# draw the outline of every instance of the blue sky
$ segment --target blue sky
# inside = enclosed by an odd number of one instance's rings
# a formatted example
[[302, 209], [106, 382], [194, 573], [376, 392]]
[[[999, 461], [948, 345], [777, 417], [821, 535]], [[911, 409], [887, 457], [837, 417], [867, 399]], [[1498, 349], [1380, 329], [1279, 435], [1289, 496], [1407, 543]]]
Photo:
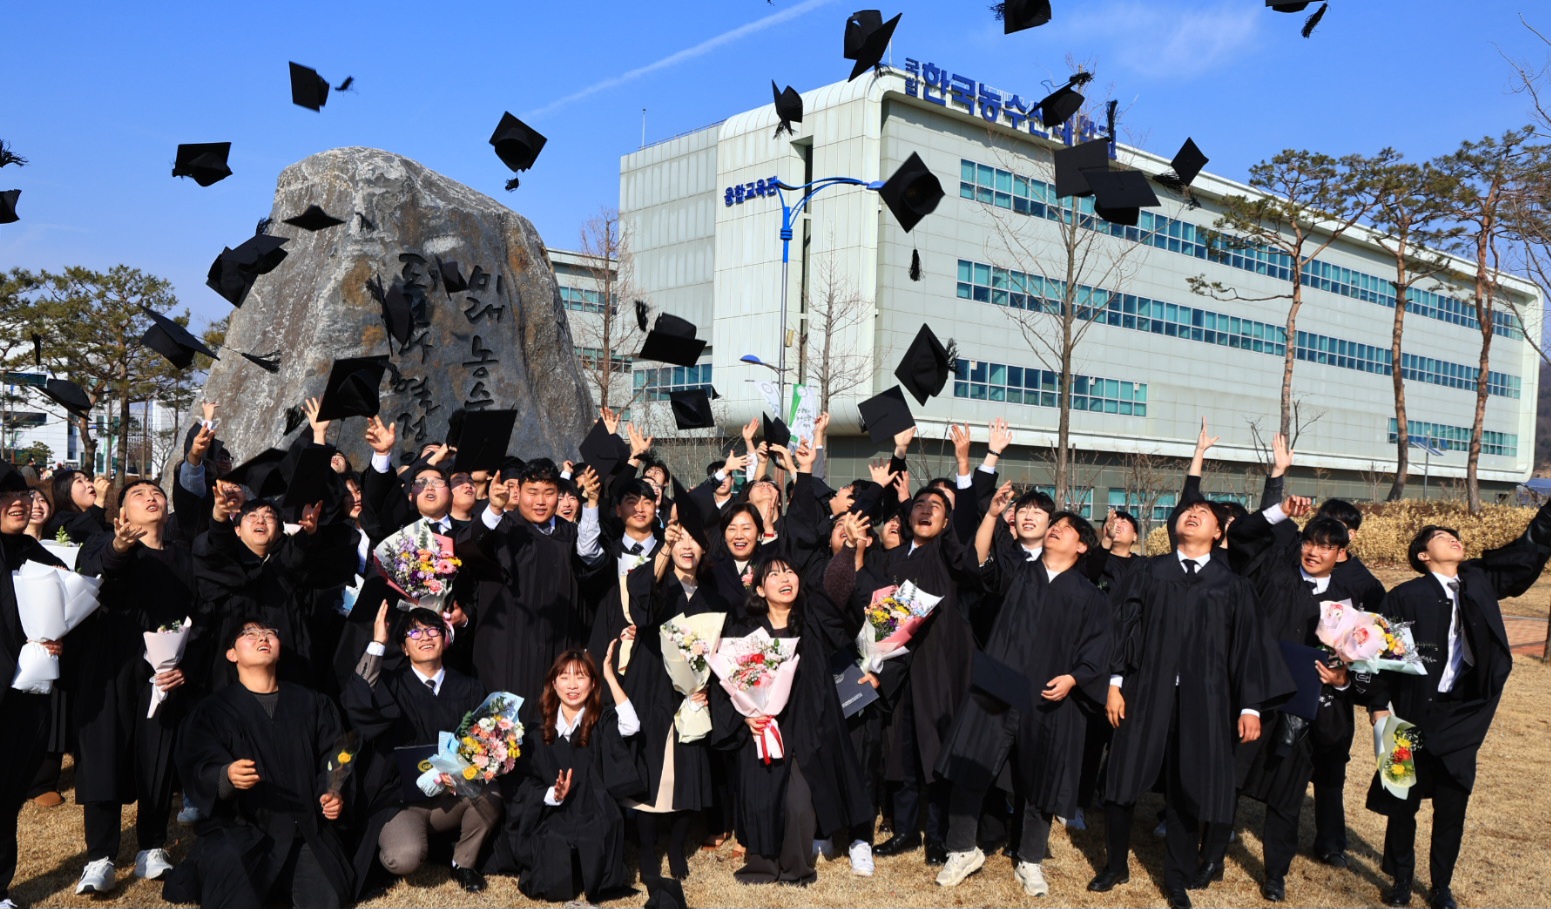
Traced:
[[[222, 246], [240, 243], [269, 210], [276, 176], [283, 167], [326, 148], [361, 144], [396, 151], [495, 197], [531, 219], [551, 247], [575, 248], [580, 224], [602, 205], [617, 206], [619, 157], [641, 144], [643, 106], [649, 143], [769, 102], [770, 79], [805, 90], [845, 78], [851, 65], [839, 53], [844, 20], [859, 0], [676, 0], [655, 4], [598, 1], [564, 3], [316, 3], [4, 4], [0, 19], [7, 42], [0, 135], [33, 163], [0, 170], [0, 189], [21, 188], [20, 222], [0, 227], [0, 268], [131, 265], [170, 279], [198, 327], [230, 310], [204, 283], [205, 271]], [[1337, 0], [1311, 41], [1298, 37], [1303, 16], [1268, 12], [1262, 0], [1055, 0], [1052, 24], [1007, 37], [979, 0], [905, 1], [883, 11], [904, 13], [892, 50], [897, 64], [911, 55], [1006, 89], [1036, 95], [1043, 80], [1065, 79], [1067, 57], [1089, 62], [1126, 109], [1122, 136], [1167, 156], [1190, 134], [1213, 160], [1207, 170], [1233, 178], [1285, 147], [1368, 154], [1388, 144], [1419, 160], [1528, 121], [1529, 106], [1504, 55], [1544, 65], [1549, 49], [1519, 23], [1520, 11], [1551, 35], [1551, 9], [1494, 0]], [[549, 146], [514, 194], [501, 191], [508, 174], [486, 141], [505, 109], [548, 134]], [[179, 142], [231, 141], [234, 176], [207, 189], [168, 175]], [[320, 114], [290, 104], [287, 61], [312, 65], [335, 84], [353, 74], [356, 92], [334, 95]]]

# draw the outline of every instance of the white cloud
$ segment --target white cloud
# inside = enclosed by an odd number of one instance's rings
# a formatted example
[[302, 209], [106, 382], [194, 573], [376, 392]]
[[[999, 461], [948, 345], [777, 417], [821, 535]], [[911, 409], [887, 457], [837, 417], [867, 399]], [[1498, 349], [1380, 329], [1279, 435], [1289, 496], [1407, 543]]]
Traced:
[[1260, 23], [1267, 11], [1263, 5], [1236, 0], [1212, 3], [1191, 2], [1164, 9], [1157, 4], [1123, 0], [1114, 3], [1094, 4], [1069, 17], [1052, 20], [1053, 38], [1092, 49], [1102, 64], [1121, 67], [1155, 79], [1190, 79], [1221, 69], [1249, 55], [1255, 48]]

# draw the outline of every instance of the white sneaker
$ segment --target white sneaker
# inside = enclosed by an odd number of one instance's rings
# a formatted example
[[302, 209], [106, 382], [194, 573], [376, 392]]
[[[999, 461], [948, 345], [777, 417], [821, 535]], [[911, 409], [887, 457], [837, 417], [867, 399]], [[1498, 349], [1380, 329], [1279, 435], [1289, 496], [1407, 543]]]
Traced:
[[174, 867], [166, 851], [162, 847], [149, 850], [143, 850], [137, 853], [134, 872], [136, 877], [147, 880], [159, 880]]
[[852, 873], [859, 876], [870, 877], [874, 875], [875, 867], [871, 845], [863, 840], [856, 840], [849, 846], [849, 856]]
[[4, 898], [0, 898], [0, 909], [21, 909], [21, 905], [17, 903], [9, 897]]
[[86, 864], [76, 890], [76, 894], [101, 893], [111, 892], [116, 887], [115, 870], [113, 862], [108, 859], [100, 859]]
[[941, 886], [949, 887], [956, 886], [984, 865], [985, 856], [982, 850], [977, 847], [967, 851], [949, 853], [946, 863], [936, 878], [936, 883]]
[[1049, 895], [1049, 887], [1043, 873], [1041, 864], [1023, 861], [1019, 861], [1015, 868], [1015, 877], [1027, 895], [1034, 897], [1043, 897]]

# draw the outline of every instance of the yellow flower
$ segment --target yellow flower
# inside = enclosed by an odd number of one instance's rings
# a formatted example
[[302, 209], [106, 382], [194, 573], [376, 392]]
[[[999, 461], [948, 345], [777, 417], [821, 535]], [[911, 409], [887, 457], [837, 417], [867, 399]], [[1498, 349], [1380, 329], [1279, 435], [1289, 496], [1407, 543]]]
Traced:
[[465, 780], [473, 780], [477, 775], [477, 769], [472, 765], [465, 768], [462, 774]]
[[353, 755], [347, 751], [341, 751], [337, 757], [337, 762], [340, 764], [349, 764], [353, 758]]
[[1407, 771], [1404, 765], [1400, 763], [1393, 763], [1388, 766], [1388, 771], [1393, 778], [1397, 780], [1405, 779]]

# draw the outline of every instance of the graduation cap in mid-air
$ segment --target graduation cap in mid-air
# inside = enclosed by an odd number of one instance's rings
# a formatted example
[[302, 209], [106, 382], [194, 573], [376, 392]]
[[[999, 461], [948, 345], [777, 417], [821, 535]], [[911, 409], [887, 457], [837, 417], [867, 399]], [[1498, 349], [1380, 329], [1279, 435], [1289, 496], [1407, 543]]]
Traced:
[[231, 175], [232, 171], [227, 163], [231, 142], [179, 144], [172, 172], [173, 177], [190, 177], [200, 186], [207, 187]]
[[4, 167], [13, 164], [19, 167], [27, 165], [28, 159], [19, 155], [14, 152], [14, 146], [9, 144], [0, 138], [0, 167]]
[[1052, 19], [1051, 3], [1047, 0], [1008, 0], [998, 5], [1004, 26], [1004, 34], [1009, 34], [1047, 24]]
[[1108, 169], [1110, 140], [1100, 138], [1069, 147], [1055, 149], [1053, 156], [1056, 193], [1057, 197], [1092, 195], [1092, 190], [1085, 176], [1088, 171]]
[[257, 234], [235, 248], [225, 248], [212, 264], [207, 277], [207, 285], [235, 306], [241, 306], [257, 277], [273, 270], [288, 256], [283, 247], [288, 238]]
[[284, 223], [301, 228], [310, 232], [314, 232], [345, 223], [344, 220], [333, 217], [316, 204], [309, 205], [301, 214], [283, 220]]
[[217, 354], [185, 327], [174, 320], [152, 310], [144, 309], [146, 315], [152, 320], [152, 324], [141, 337], [140, 341], [142, 345], [160, 354], [180, 370], [190, 368], [197, 354], [202, 354], [212, 359], [219, 359]]
[[234, 468], [225, 478], [244, 487], [257, 499], [270, 499], [285, 492], [287, 482], [281, 467], [288, 452], [278, 448], [268, 448]]
[[776, 82], [772, 80], [771, 85], [775, 110], [779, 120], [774, 136], [778, 138], [782, 131], [790, 135], [793, 133], [792, 124], [803, 122], [803, 105], [801, 96], [790, 84], [783, 90], [779, 89]]
[[894, 436], [916, 425], [900, 386], [896, 385], [860, 403], [858, 409], [863, 426], [875, 444], [886, 445], [892, 442]]
[[[501, 161], [513, 172], [525, 171], [531, 167], [547, 142], [547, 138], [508, 112], [505, 112], [489, 141]], [[507, 190], [516, 189], [518, 182], [515, 178], [507, 183]]]
[[66, 379], [49, 378], [42, 390], [45, 396], [70, 412], [83, 416], [88, 415], [93, 404], [92, 400], [78, 384]]
[[452, 469], [460, 472], [493, 471], [501, 467], [507, 458], [507, 453], [517, 416], [516, 409], [490, 409], [464, 413], [456, 443], [457, 451]]
[[437, 263], [438, 272], [441, 277], [444, 288], [447, 294], [459, 293], [465, 291], [468, 285], [466, 279], [462, 276], [459, 263], [451, 260], [444, 261], [438, 258]]
[[673, 500], [677, 520], [684, 529], [704, 550], [708, 548], [711, 534], [718, 523], [720, 515], [715, 505], [711, 488], [697, 488], [688, 492], [676, 478], [672, 478]]
[[715, 392], [706, 388], [694, 388], [669, 392], [669, 400], [677, 428], [682, 430], [712, 428], [716, 425], [711, 406], [711, 394]]
[[1129, 226], [1137, 226], [1141, 208], [1159, 206], [1159, 201], [1145, 175], [1135, 170], [1105, 170], [1087, 170], [1084, 175], [1094, 195], [1095, 213], [1101, 218], [1111, 223]]
[[399, 343], [400, 348], [406, 347], [411, 339], [414, 326], [414, 302], [402, 282], [397, 277], [388, 288], [384, 289], [379, 277], [375, 276], [367, 281], [367, 290], [379, 305], [383, 322], [388, 335]]
[[328, 500], [331, 486], [336, 475], [332, 466], [332, 458], [335, 451], [332, 446], [318, 445], [308, 445], [296, 455], [284, 493], [283, 504], [286, 508], [307, 506]]
[[380, 410], [379, 390], [382, 378], [388, 367], [389, 358], [385, 355], [338, 359], [334, 361], [321, 398], [317, 418], [321, 420], [334, 420], [354, 416], [375, 416]]
[[10, 190], [0, 191], [0, 224], [13, 223], [19, 220], [16, 207], [21, 192], [20, 188]]
[[660, 313], [643, 343], [637, 359], [649, 360], [687, 367], [695, 365], [708, 342], [697, 338], [697, 332], [694, 324], [682, 318], [665, 313]]
[[1161, 184], [1177, 191], [1182, 191], [1191, 184], [1210, 160], [1188, 136], [1184, 143], [1171, 161], [1171, 170], [1154, 178]]
[[1288, 13], [1296, 13], [1301, 12], [1307, 8], [1311, 0], [1266, 0], [1265, 6], [1277, 12]]
[[927, 325], [923, 324], [895, 370], [894, 374], [903, 388], [909, 391], [921, 405], [925, 405], [929, 398], [940, 393], [945, 386], [949, 373], [950, 358], [946, 349]]
[[907, 233], [928, 214], [935, 210], [944, 195], [941, 184], [917, 153], [913, 152], [879, 190], [879, 194], [900, 225]]
[[600, 480], [606, 483], [609, 479], [630, 457], [629, 445], [615, 433], [609, 431], [605, 423], [601, 419], [596, 421], [578, 448], [584, 462], [595, 470]]
[[786, 447], [790, 445], [792, 437], [791, 431], [784, 421], [778, 418], [773, 418], [766, 414], [762, 414], [763, 432], [763, 439], [771, 447]]
[[327, 102], [330, 87], [328, 82], [320, 76], [315, 69], [290, 61], [289, 65], [292, 100], [294, 104], [319, 112]]
[[1047, 128], [1055, 127], [1067, 120], [1079, 111], [1086, 98], [1075, 89], [1093, 80], [1092, 74], [1079, 71], [1064, 84], [1039, 102], [1038, 107], [1042, 124]]
[[847, 82], [852, 81], [867, 70], [881, 67], [882, 61], [902, 14], [898, 14], [886, 21], [882, 21], [881, 12], [874, 9], [855, 13], [847, 20], [845, 35], [846, 58], [854, 60], [855, 64]]

